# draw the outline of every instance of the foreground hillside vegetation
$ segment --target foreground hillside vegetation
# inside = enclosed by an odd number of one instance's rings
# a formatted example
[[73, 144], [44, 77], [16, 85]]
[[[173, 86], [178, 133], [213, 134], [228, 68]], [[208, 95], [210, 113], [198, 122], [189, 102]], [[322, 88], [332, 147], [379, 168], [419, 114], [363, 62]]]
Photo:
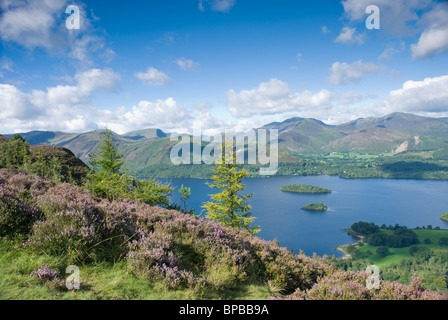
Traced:
[[[343, 272], [323, 258], [295, 254], [280, 246], [277, 242], [265, 241], [251, 234], [250, 229], [236, 228], [175, 210], [167, 201], [170, 191], [169, 186], [162, 186], [150, 180], [146, 181], [138, 180], [122, 171], [122, 156], [107, 134], [99, 154], [92, 157], [99, 170], [90, 172], [83, 186], [42, 178], [33, 173], [19, 171], [14, 166], [0, 171], [0, 299], [268, 299], [441, 299], [441, 294], [425, 289], [416, 277], [407, 285], [382, 280], [380, 289], [367, 289], [366, 282], [369, 276], [366, 272]], [[76, 266], [79, 270], [80, 289], [72, 291], [66, 289], [67, 266]]]
[[[364, 272], [342, 272], [320, 258], [291, 253], [274, 242], [265, 241], [244, 231], [175, 211], [148, 205], [138, 201], [127, 200], [113, 201], [93, 196], [83, 188], [64, 183], [58, 185], [33, 175], [2, 170], [0, 174], [0, 229], [2, 238], [0, 248], [0, 294], [3, 299], [19, 299], [26, 298], [39, 299], [68, 298], [95, 299], [234, 298], [266, 298], [270, 297], [306, 299], [440, 299], [440, 294], [424, 289], [416, 278], [409, 286], [383, 281], [379, 290], [368, 290], [365, 285], [368, 275]], [[65, 267], [76, 264], [81, 272], [81, 289], [68, 293], [63, 284]]]

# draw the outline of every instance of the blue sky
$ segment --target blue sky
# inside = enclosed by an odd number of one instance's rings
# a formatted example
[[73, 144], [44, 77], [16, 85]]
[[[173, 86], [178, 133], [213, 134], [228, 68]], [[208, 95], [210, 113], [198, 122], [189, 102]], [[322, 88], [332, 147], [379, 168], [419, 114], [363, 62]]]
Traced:
[[[68, 132], [82, 132], [107, 127], [120, 133], [139, 129], [156, 127], [168, 131], [192, 131], [193, 123], [200, 121], [206, 134], [228, 129], [241, 130], [296, 116], [316, 118], [330, 124], [337, 124], [361, 117], [380, 116], [397, 111], [439, 117], [448, 117], [448, 4], [442, 1], [422, 0], [346, 0], [342, 1], [328, 0], [305, 1], [297, 0], [256, 1], [242, 0], [86, 1], [46, 0], [3, 0], [0, 5], [0, 134], [36, 130], [56, 130]], [[64, 24], [69, 15], [64, 12], [68, 4], [80, 7], [81, 30], [68, 30]], [[380, 29], [367, 30], [365, 22], [369, 15], [365, 10], [370, 4], [379, 7]]]

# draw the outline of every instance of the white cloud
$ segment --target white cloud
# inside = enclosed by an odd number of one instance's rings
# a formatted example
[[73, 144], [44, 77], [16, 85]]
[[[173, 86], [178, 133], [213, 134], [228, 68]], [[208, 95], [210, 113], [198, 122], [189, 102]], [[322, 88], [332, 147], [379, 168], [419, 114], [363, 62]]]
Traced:
[[2, 107], [2, 111], [0, 114], [0, 118], [2, 122], [2, 126], [8, 126], [9, 120], [17, 118], [23, 119], [25, 121], [29, 120], [37, 111], [30, 102], [28, 96], [12, 85], [6, 84], [0, 84], [0, 104]]
[[364, 96], [361, 94], [356, 92], [350, 91], [345, 93], [344, 93], [339, 97], [338, 102], [339, 104], [344, 105], [351, 105], [364, 99]]
[[[88, 102], [88, 100], [93, 93], [101, 89], [111, 92], [117, 92], [120, 80], [120, 76], [111, 69], [107, 68], [105, 69], [92, 69], [82, 72], [76, 74], [75, 77], [78, 85], [72, 86], [68, 85], [64, 86], [59, 85], [55, 87], [47, 88], [47, 92], [37, 90], [33, 91], [33, 95], [31, 100], [44, 98], [49, 106], [74, 105]], [[42, 105], [46, 102], [42, 102], [38, 104]]]
[[5, 70], [9, 72], [14, 72], [14, 63], [10, 58], [6, 57], [2, 57], [0, 60], [0, 68], [1, 70]]
[[350, 64], [343, 62], [334, 62], [330, 69], [331, 73], [329, 80], [330, 83], [336, 85], [347, 84], [351, 82], [355, 82], [360, 81], [362, 77], [366, 74], [376, 72], [379, 68], [378, 66], [372, 63], [364, 63], [360, 60], [357, 61]]
[[187, 71], [193, 70], [198, 68], [201, 65], [197, 62], [195, 62], [189, 59], [183, 57], [181, 58], [176, 60], [175, 62], [182, 70]]
[[171, 80], [167, 74], [158, 70], [153, 67], [149, 67], [146, 72], [139, 72], [135, 74], [136, 77], [142, 81], [145, 85], [152, 86], [163, 86], [168, 84], [172, 81]]
[[199, 4], [198, 7], [200, 11], [205, 11], [204, 3], [209, 5], [211, 10], [213, 11], [224, 12], [228, 12], [235, 5], [236, 1], [237, 0], [199, 0]]
[[200, 121], [202, 126], [203, 134], [209, 135], [225, 131], [223, 130], [231, 128], [230, 123], [218, 118], [214, 116], [207, 110], [193, 110], [177, 102], [172, 96], [164, 100], [160, 99], [153, 101], [142, 100], [129, 109], [125, 107], [120, 107], [113, 111], [101, 112], [97, 117], [97, 122], [99, 127], [107, 127], [116, 132], [121, 134], [139, 129], [152, 128], [158, 128], [168, 132], [188, 133], [192, 133], [194, 123]]
[[436, 54], [448, 51], [448, 3], [437, 4], [433, 10], [425, 14], [422, 18], [423, 23], [428, 25], [419, 38], [418, 43], [411, 45], [411, 49], [413, 58], [425, 58], [430, 57]]
[[373, 2], [370, 0], [344, 0], [342, 3], [346, 17], [353, 22], [364, 22], [368, 15], [364, 12], [368, 6], [374, 4], [378, 6], [380, 10], [381, 24], [381, 30], [389, 34], [396, 36], [408, 36], [416, 34], [418, 32], [418, 28], [415, 24], [419, 18], [419, 12], [430, 8], [433, 2], [432, 0], [377, 0]]
[[117, 91], [119, 85], [120, 79], [120, 75], [114, 71], [110, 68], [106, 68], [104, 69], [91, 69], [84, 72], [76, 73], [75, 78], [78, 83], [78, 87], [81, 93], [88, 95], [92, 94], [95, 90], [101, 89], [112, 92]]
[[100, 127], [107, 127], [119, 133], [123, 133], [131, 131], [137, 128], [153, 128], [172, 129], [181, 126], [187, 115], [185, 108], [170, 97], [165, 100], [160, 99], [154, 102], [144, 100], [135, 105], [129, 110], [125, 108], [120, 108], [114, 111], [104, 115], [100, 118], [98, 123]]
[[392, 47], [388, 47], [382, 52], [378, 58], [378, 60], [383, 60], [388, 61], [392, 60], [393, 56], [400, 53], [402, 51]]
[[[383, 116], [395, 112], [403, 112], [434, 117], [448, 117], [448, 75], [444, 75], [437, 77], [429, 78], [419, 81], [406, 81], [399, 90], [393, 90], [385, 97], [374, 102], [354, 107], [351, 106], [337, 107], [332, 108], [328, 113], [327, 123], [340, 123], [359, 118], [374, 117]], [[323, 114], [320, 119], [325, 120], [325, 116]]]
[[[92, 56], [97, 53], [102, 55], [106, 52], [110, 52], [110, 49], [106, 47], [104, 37], [95, 35], [95, 33], [99, 33], [93, 27], [85, 11], [84, 5], [78, 1], [58, 0], [8, 1], [3, 0], [1, 6], [2, 10], [0, 16], [0, 39], [5, 42], [13, 42], [27, 49], [32, 50], [36, 48], [41, 48], [53, 54], [57, 54], [74, 59], [83, 64], [84, 67], [92, 64]], [[70, 4], [75, 4], [80, 8], [81, 26], [81, 30], [67, 30], [65, 26], [65, 19], [69, 16], [65, 14], [65, 8]]]
[[359, 34], [356, 32], [356, 28], [344, 27], [343, 27], [340, 34], [338, 36], [334, 41], [340, 43], [348, 44], [352, 43], [356, 43], [361, 44], [364, 42], [364, 34]]
[[123, 133], [146, 128], [159, 128], [163, 130], [182, 132], [191, 132], [195, 120], [201, 120], [205, 131], [210, 133], [229, 128], [228, 124], [214, 116], [209, 111], [210, 105], [190, 109], [178, 103], [171, 97], [154, 101], [142, 100], [130, 108], [120, 107], [110, 110], [100, 110], [92, 102], [92, 97], [99, 91], [118, 92], [120, 83], [120, 75], [109, 68], [104, 69], [91, 69], [78, 73], [72, 77], [74, 85], [59, 85], [42, 90], [33, 90], [27, 93], [10, 84], [0, 84], [0, 105], [4, 106], [0, 114], [1, 132], [25, 132], [33, 130], [50, 130], [68, 132], [83, 132], [107, 127], [119, 133]]
[[330, 30], [325, 25], [321, 27], [321, 30], [322, 34], [326, 35], [326, 34], [330, 33]]
[[5, 4], [2, 9], [4, 10], [0, 18], [0, 37], [5, 41], [13, 41], [27, 48], [32, 49], [36, 47], [42, 47], [48, 49], [53, 49], [57, 44], [57, 39], [61, 37], [55, 29], [56, 21], [56, 16], [62, 12], [65, 4], [65, 0], [59, 0], [49, 1], [38, 0], [29, 2], [20, 1], [14, 5], [10, 4]]
[[[443, 75], [438, 77], [428, 78], [418, 81], [405, 81], [401, 88], [392, 91], [385, 97], [379, 98], [371, 94], [361, 94], [353, 91], [347, 92], [337, 97], [337, 103], [332, 103], [335, 98], [329, 98], [322, 108], [317, 107], [301, 108], [296, 109], [286, 108], [290, 111], [275, 114], [256, 112], [257, 106], [253, 107], [248, 117], [240, 118], [236, 119], [233, 125], [237, 128], [244, 128], [259, 127], [270, 122], [277, 121], [281, 121], [296, 116], [308, 118], [316, 118], [328, 124], [338, 124], [361, 118], [383, 116], [395, 112], [407, 112], [426, 116], [439, 117], [448, 117], [448, 75]], [[278, 91], [278, 100], [281, 96], [286, 94], [286, 90], [283, 92]], [[365, 103], [363, 101], [373, 100], [373, 102]], [[249, 107], [249, 103], [241, 107]]]
[[[397, 37], [420, 35], [418, 41], [411, 46], [412, 57], [416, 59], [426, 58], [441, 53], [448, 51], [448, 3], [434, 0], [376, 0], [375, 4], [380, 8], [381, 24], [381, 31]], [[363, 23], [367, 17], [365, 10], [367, 6], [373, 4], [371, 0], [344, 0], [342, 4], [344, 8], [345, 15], [349, 22]], [[340, 42], [350, 42], [350, 39], [356, 39], [352, 29], [344, 26], [342, 34], [338, 38]], [[386, 58], [394, 51], [390, 50], [384, 53]]]
[[258, 87], [250, 90], [242, 90], [238, 93], [231, 89], [227, 93], [230, 113], [236, 118], [245, 117], [249, 117], [255, 115], [261, 115], [281, 113], [289, 111], [301, 111], [313, 108], [325, 108], [330, 107], [332, 95], [328, 90], [322, 90], [315, 94], [309, 91], [305, 91], [301, 93], [293, 93], [285, 82], [274, 78], [262, 83]]
[[15, 86], [7, 84], [0, 84], [0, 105], [4, 106], [0, 118], [2, 125], [2, 129], [14, 132], [30, 130], [66, 130], [76, 128], [80, 130], [92, 129], [96, 128], [96, 124], [92, 120], [98, 115], [98, 111], [91, 104], [90, 99], [94, 93], [100, 90], [117, 91], [119, 87], [120, 76], [111, 69], [108, 68], [104, 69], [92, 69], [75, 74], [76, 85], [61, 85], [47, 88], [46, 91], [40, 90], [34, 90], [29, 93], [24, 93]]
[[421, 81], [406, 81], [401, 88], [390, 92], [389, 96], [384, 99], [381, 103], [386, 108], [390, 108], [395, 111], [416, 112], [424, 112], [431, 113], [448, 112], [448, 75], [444, 75], [439, 77], [427, 78]]

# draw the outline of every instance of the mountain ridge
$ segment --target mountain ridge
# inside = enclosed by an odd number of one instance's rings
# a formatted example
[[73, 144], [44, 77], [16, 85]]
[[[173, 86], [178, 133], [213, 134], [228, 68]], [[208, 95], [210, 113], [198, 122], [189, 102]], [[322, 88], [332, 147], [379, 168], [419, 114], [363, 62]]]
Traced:
[[[281, 122], [271, 122], [258, 129], [279, 129], [279, 153], [280, 161], [290, 162], [303, 156], [315, 154], [320, 155], [335, 153], [356, 153], [377, 155], [386, 154], [399, 154], [408, 152], [441, 151], [448, 151], [448, 118], [433, 118], [404, 113], [394, 113], [376, 118], [361, 118], [345, 123], [337, 125], [330, 125], [316, 119], [295, 117]], [[170, 150], [177, 142], [170, 141], [169, 134], [157, 128], [150, 128], [122, 134], [112, 133], [112, 137], [121, 152], [125, 154], [125, 160], [130, 171], [136, 173], [148, 167], [156, 165], [170, 166]], [[67, 148], [83, 161], [88, 164], [90, 153], [95, 153], [104, 130], [96, 130], [84, 133], [69, 133], [45, 131], [33, 131], [21, 134], [32, 145], [55, 145]]]

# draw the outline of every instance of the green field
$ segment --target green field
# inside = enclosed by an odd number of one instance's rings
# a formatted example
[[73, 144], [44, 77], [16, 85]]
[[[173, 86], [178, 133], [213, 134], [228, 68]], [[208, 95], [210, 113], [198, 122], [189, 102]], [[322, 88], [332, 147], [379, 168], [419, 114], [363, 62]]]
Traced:
[[[378, 266], [383, 266], [388, 265], [399, 262], [404, 259], [409, 259], [413, 256], [408, 252], [411, 246], [400, 248], [389, 248], [389, 254], [385, 257], [380, 257], [376, 254], [377, 246], [373, 246], [366, 244], [362, 245], [358, 245], [355, 247], [363, 253], [367, 253], [369, 251], [373, 253], [367, 257], [366, 260]], [[441, 247], [438, 245], [440, 238], [448, 238], [448, 230], [430, 230], [426, 229], [422, 230], [412, 229], [417, 235], [420, 242], [417, 246], [422, 246], [433, 249], [444, 249], [448, 251], [448, 247]], [[427, 238], [431, 240], [431, 244], [425, 244], [424, 241]], [[383, 232], [387, 232], [391, 233], [391, 230], [380, 230]]]

